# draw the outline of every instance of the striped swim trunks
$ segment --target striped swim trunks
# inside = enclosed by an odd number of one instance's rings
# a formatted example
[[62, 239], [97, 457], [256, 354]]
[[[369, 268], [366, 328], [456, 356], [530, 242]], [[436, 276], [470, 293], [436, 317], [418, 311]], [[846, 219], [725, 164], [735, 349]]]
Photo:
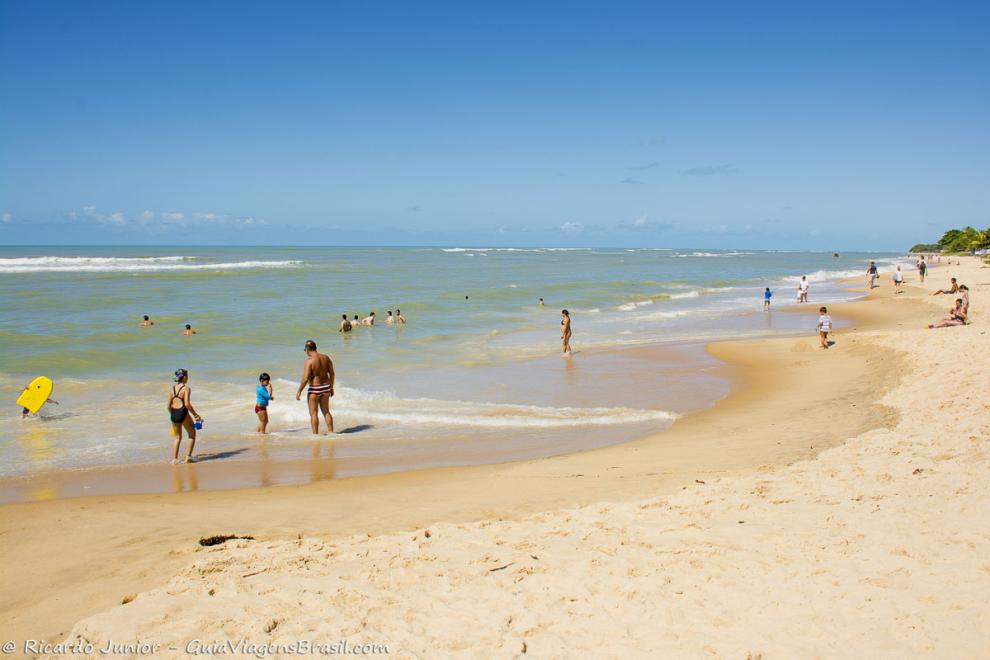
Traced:
[[330, 393], [331, 387], [328, 383], [327, 385], [313, 385], [309, 386], [308, 393], [311, 396], [321, 396]]

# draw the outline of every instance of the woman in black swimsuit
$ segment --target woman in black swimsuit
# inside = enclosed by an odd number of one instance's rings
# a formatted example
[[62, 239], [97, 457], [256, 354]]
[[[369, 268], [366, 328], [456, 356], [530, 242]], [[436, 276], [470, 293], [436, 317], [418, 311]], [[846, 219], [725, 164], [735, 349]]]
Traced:
[[187, 454], [183, 462], [191, 462], [196, 439], [196, 432], [193, 420], [202, 421], [191, 403], [191, 389], [188, 384], [189, 373], [184, 369], [177, 369], [174, 378], [176, 384], [171, 387], [167, 404], [171, 425], [171, 433], [173, 437], [172, 450], [172, 464], [179, 463], [178, 456], [184, 428], [187, 433], [190, 441]]

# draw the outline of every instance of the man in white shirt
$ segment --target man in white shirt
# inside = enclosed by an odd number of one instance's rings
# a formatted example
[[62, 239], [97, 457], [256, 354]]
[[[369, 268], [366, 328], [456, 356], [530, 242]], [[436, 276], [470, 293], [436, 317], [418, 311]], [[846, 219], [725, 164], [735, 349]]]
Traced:
[[799, 284], [799, 289], [798, 302], [806, 303], [808, 300], [809, 283], [806, 278], [806, 276], [802, 276], [801, 280]]

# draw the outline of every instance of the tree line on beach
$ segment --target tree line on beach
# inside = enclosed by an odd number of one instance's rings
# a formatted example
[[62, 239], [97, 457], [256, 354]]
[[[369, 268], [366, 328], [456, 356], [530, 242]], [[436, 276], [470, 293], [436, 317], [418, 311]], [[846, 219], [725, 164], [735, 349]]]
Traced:
[[981, 231], [968, 226], [963, 229], [951, 229], [945, 232], [938, 242], [933, 244], [917, 244], [910, 249], [910, 253], [938, 252], [945, 253], [971, 253], [977, 250], [990, 248], [990, 228]]

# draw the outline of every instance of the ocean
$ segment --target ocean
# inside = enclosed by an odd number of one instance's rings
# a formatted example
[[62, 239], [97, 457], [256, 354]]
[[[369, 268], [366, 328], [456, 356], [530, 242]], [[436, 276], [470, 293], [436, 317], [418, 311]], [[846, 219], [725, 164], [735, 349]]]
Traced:
[[[630, 440], [664, 428], [684, 413], [711, 405], [729, 390], [725, 369], [702, 349], [709, 340], [814, 331], [814, 316], [761, 311], [764, 286], [774, 290], [774, 310], [795, 304], [797, 282], [803, 274], [811, 281], [811, 303], [816, 306], [854, 297], [839, 286], [838, 279], [864, 273], [869, 259], [885, 265], [898, 257], [890, 254], [657, 249], [500, 248], [178, 247], [0, 248], [0, 399], [9, 403], [0, 415], [0, 478], [13, 479], [61, 471], [164, 462], [169, 458], [166, 394], [175, 368], [189, 369], [194, 403], [206, 421], [196, 450], [210, 461], [282, 461], [329, 453], [334, 467], [322, 478], [548, 456]], [[311, 437], [305, 404], [294, 399], [309, 338], [334, 359], [339, 387], [332, 403], [338, 434], [324, 451]], [[55, 380], [54, 400], [37, 416], [22, 421], [14, 401], [25, 384], [39, 374]], [[254, 392], [261, 371], [271, 373], [275, 390], [269, 437], [255, 435]], [[560, 309], [571, 310], [575, 356], [560, 357]], [[375, 310], [379, 323], [342, 335], [336, 332], [341, 314], [364, 316]], [[407, 325], [385, 326], [386, 311], [401, 309]], [[154, 327], [139, 327], [143, 314], [151, 315]], [[194, 337], [181, 335], [186, 322], [198, 332]]]

